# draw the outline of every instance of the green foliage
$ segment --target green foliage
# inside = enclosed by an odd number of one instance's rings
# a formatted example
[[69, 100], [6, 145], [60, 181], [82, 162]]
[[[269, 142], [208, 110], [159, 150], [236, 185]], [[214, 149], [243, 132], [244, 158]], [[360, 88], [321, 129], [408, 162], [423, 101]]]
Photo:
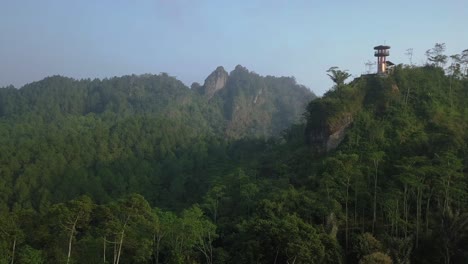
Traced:
[[446, 48], [445, 43], [436, 43], [434, 47], [431, 49], [426, 51], [426, 55], [429, 61], [434, 65], [438, 67], [442, 67], [446, 64], [448, 56], [443, 54], [445, 52]]
[[291, 215], [287, 214], [280, 217], [276, 216], [270, 216], [267, 218], [262, 218], [253, 219], [242, 227], [242, 232], [249, 237], [242, 251], [245, 255], [241, 256], [241, 263], [251, 263], [255, 260], [265, 263], [272, 263], [276, 262], [283, 263], [289, 262], [306, 263], [320, 263], [325, 256], [324, 248], [314, 227], [306, 223], [301, 219], [295, 215]]
[[[463, 60], [461, 55], [454, 59], [460, 65], [447, 72], [435, 66], [415, 67], [397, 66], [392, 74], [385, 77], [366, 75], [345, 84], [308, 104], [305, 123], [296, 124], [282, 132], [279, 138], [257, 138], [281, 130], [284, 124], [293, 122], [292, 116], [302, 111], [294, 99], [305, 94], [292, 78], [262, 77], [239, 66], [231, 74], [225, 88], [215, 93], [209, 101], [166, 74], [79, 81], [55, 76], [19, 89], [7, 88], [0, 91], [0, 263], [33, 263], [217, 263], [462, 263], [468, 256], [467, 245], [468, 169], [468, 81], [463, 73]], [[341, 130], [342, 142], [326, 152], [314, 153], [315, 146]]]
[[363, 233], [357, 237], [354, 248], [355, 252], [356, 251], [359, 258], [362, 258], [366, 256], [383, 250], [383, 247], [380, 241], [377, 240], [372, 234], [368, 233]]
[[339, 68], [335, 66], [336, 67], [332, 67], [327, 70], [327, 74], [330, 78], [335, 84], [335, 89], [338, 89], [342, 87], [340, 86], [343, 86], [345, 81], [352, 75], [345, 70], [346, 71], [339, 70]]
[[46, 263], [46, 261], [41, 250], [38, 250], [33, 248], [29, 246], [25, 246], [21, 251], [19, 254], [18, 258], [18, 262], [20, 263], [27, 264], [42, 264]]
[[359, 262], [359, 264], [391, 264], [393, 263], [390, 257], [387, 255], [383, 253], [379, 252], [375, 252], [375, 253], [370, 254], [363, 257]]
[[[436, 237], [447, 221], [437, 220], [440, 214], [446, 214], [454, 209], [464, 214], [467, 203], [467, 167], [466, 152], [468, 148], [466, 131], [468, 124], [465, 117], [467, 112], [466, 95], [468, 88], [467, 79], [459, 74], [455, 78], [451, 70], [447, 76], [442, 68], [444, 61], [438, 61], [436, 66], [414, 67], [397, 66], [393, 74], [383, 77], [369, 75], [363, 76], [343, 86], [353, 92], [347, 97], [330, 90], [323, 98], [311, 102], [308, 107], [306, 136], [312, 148], [318, 144], [324, 144], [329, 136], [345, 126], [344, 117], [348, 115], [353, 120], [342, 143], [336, 151], [327, 153], [322, 169], [317, 170], [320, 177], [311, 179], [311, 186], [319, 186], [316, 190], [329, 200], [340, 203], [334, 212], [338, 220], [337, 236], [345, 246], [348, 234], [352, 237], [371, 230], [373, 235], [392, 238], [394, 242], [383, 245], [376, 252], [389, 253], [395, 263], [409, 263], [410, 259], [417, 263], [430, 263], [432, 259], [437, 258], [448, 263], [448, 259], [457, 261], [467, 254], [459, 245]], [[376, 256], [371, 256], [372, 252], [356, 253], [348, 253], [349, 257], [369, 261]], [[344, 160], [352, 164], [353, 158], [341, 158], [356, 155], [359, 162], [344, 170]], [[359, 175], [352, 184], [345, 184], [352, 175]], [[430, 241], [446, 241], [433, 247]], [[445, 248], [447, 253], [436, 250]], [[436, 55], [443, 55], [440, 49]]]

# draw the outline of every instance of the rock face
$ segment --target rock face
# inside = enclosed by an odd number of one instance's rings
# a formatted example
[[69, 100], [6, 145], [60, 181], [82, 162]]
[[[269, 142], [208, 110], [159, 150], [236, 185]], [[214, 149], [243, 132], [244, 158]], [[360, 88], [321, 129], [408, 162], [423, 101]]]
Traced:
[[236, 139], [244, 137], [263, 137], [276, 136], [292, 124], [299, 121], [307, 104], [316, 96], [305, 87], [296, 83], [294, 77], [283, 77], [261, 76], [238, 64], [231, 72], [227, 73], [223, 67], [219, 66], [207, 77], [203, 85], [192, 83], [191, 89], [202, 96], [208, 114], [213, 114], [207, 118], [217, 124], [217, 128], [222, 127], [225, 137]]
[[307, 107], [307, 112], [306, 141], [310, 144], [311, 150], [320, 154], [331, 151], [337, 148], [345, 138], [348, 131], [351, 127], [354, 120], [360, 119], [360, 112], [365, 111], [379, 117], [383, 117], [385, 113], [393, 103], [402, 99], [399, 96], [399, 89], [395, 81], [391, 78], [374, 75], [367, 75], [356, 79], [347, 85], [341, 92], [336, 91], [331, 91], [325, 96], [317, 100], [311, 102]]
[[222, 66], [218, 66], [220, 67], [217, 67], [215, 71], [214, 71], [206, 78], [203, 86], [198, 88], [197, 90], [202, 94], [209, 99], [212, 98], [215, 93], [220, 90], [224, 88], [228, 79], [229, 75]]
[[326, 141], [326, 150], [327, 152], [332, 150], [338, 147], [345, 137], [346, 132], [347, 128], [351, 125], [353, 120], [351, 115], [346, 115], [340, 119], [340, 125], [333, 129], [335, 130], [330, 131], [331, 133]]
[[323, 126], [314, 129], [308, 130], [308, 141], [311, 145], [315, 147], [316, 151], [320, 153], [327, 152], [331, 151], [338, 147], [345, 137], [346, 131], [352, 123], [353, 119], [351, 114], [347, 113], [340, 118], [332, 125], [328, 124], [323, 124]]

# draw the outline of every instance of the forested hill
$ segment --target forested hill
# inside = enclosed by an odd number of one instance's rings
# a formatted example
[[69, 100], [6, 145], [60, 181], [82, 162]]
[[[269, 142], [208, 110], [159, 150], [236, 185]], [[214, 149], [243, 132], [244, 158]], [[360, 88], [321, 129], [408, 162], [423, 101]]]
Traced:
[[338, 237], [348, 260], [358, 260], [362, 263], [450, 263], [464, 263], [468, 258], [467, 244], [468, 236], [468, 72], [460, 70], [460, 64], [453, 63], [447, 71], [435, 64], [419, 67], [398, 65], [389, 76], [364, 75], [347, 84], [339, 83], [322, 98], [311, 102], [308, 107], [305, 134], [312, 156], [321, 161], [306, 188], [323, 195], [322, 204], [337, 216]]
[[210, 104], [222, 109], [223, 117], [227, 121], [226, 134], [231, 138], [238, 138], [256, 136], [277, 135], [292, 124], [298, 122], [300, 117], [303, 115], [306, 104], [316, 97], [306, 87], [297, 84], [294, 78], [290, 77], [277, 77], [269, 76], [263, 77], [253, 72], [248, 71], [245, 67], [238, 65], [229, 75], [222, 67], [218, 67], [205, 81], [204, 86], [194, 83], [191, 87], [200, 93]]
[[145, 115], [161, 117], [183, 123], [203, 132], [231, 138], [248, 137], [263, 137], [276, 136], [290, 125], [300, 119], [307, 103], [315, 97], [308, 89], [297, 84], [293, 78], [285, 77], [278, 78], [269, 76], [263, 77], [249, 71], [241, 66], [237, 67], [229, 76], [221, 66], [206, 79], [203, 92], [194, 84], [194, 89], [190, 89], [176, 79], [164, 73], [157, 75], [146, 74], [117, 77], [101, 80], [79, 80], [58, 76], [48, 77], [43, 80], [29, 84], [19, 89], [8, 87], [0, 90], [0, 116], [4, 119], [21, 118], [33, 116], [45, 121], [53, 121], [60, 117], [94, 115], [98, 117], [113, 115], [119, 118], [135, 115]]
[[[446, 71], [438, 65], [416, 66], [398, 65], [390, 75], [364, 75], [348, 83], [339, 82], [321, 98], [311, 101], [307, 107], [304, 122], [292, 125], [275, 138], [240, 138], [247, 132], [257, 135], [266, 125], [254, 126], [267, 111], [291, 100], [270, 102], [273, 92], [283, 86], [297, 86], [291, 78], [262, 77], [239, 66], [229, 74], [219, 67], [202, 85], [194, 84], [191, 90], [167, 75], [125, 77], [101, 81], [76, 81], [53, 76], [43, 82], [58, 82], [55, 86], [36, 83], [18, 90], [8, 88], [1, 91], [0, 152], [0, 262], [39, 263], [161, 263], [465, 263], [468, 258], [468, 133], [468, 73], [460, 70]], [[145, 86], [141, 84], [146, 77], [169, 83], [171, 101], [149, 96], [145, 100], [162, 101], [156, 106], [129, 99], [139, 94], [125, 89]], [[31, 94], [42, 89], [61, 94], [60, 81], [77, 88], [66, 90], [77, 99], [50, 101]], [[115, 80], [130, 83], [133, 77], [139, 85], [114, 85], [123, 96], [114, 96], [99, 85]], [[79, 98], [91, 98], [92, 87], [101, 92], [95, 101]], [[79, 107], [72, 102], [84, 102]]]

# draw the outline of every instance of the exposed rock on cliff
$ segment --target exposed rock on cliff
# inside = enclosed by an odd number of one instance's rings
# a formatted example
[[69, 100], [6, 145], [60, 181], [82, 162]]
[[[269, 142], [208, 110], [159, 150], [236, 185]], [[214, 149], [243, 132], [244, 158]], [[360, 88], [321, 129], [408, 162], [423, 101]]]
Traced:
[[353, 118], [352, 113], [345, 113], [332, 124], [326, 123], [322, 123], [322, 125], [314, 128], [308, 129], [307, 133], [308, 139], [308, 143], [315, 147], [316, 152], [327, 152], [332, 150], [338, 147], [345, 137], [346, 131], [348, 127], [352, 124]]
[[195, 89], [198, 91], [202, 94], [209, 99], [212, 98], [215, 93], [220, 90], [224, 88], [228, 79], [229, 75], [228, 74], [222, 66], [220, 66], [215, 69], [205, 80], [204, 85]]
[[293, 123], [299, 122], [305, 110], [305, 106], [316, 96], [308, 89], [296, 83], [294, 77], [284, 77], [262, 76], [238, 64], [229, 74], [220, 66], [207, 77], [203, 85], [192, 83], [191, 89], [202, 96], [206, 115], [210, 122], [215, 124], [216, 130], [221, 127], [226, 137], [231, 138], [276, 136]]
[[399, 90], [394, 80], [389, 78], [382, 78], [378, 76], [363, 76], [356, 79], [349, 84], [327, 92], [324, 97], [313, 101], [307, 106], [307, 115], [306, 140], [310, 145], [312, 149], [319, 153], [327, 152], [337, 148], [345, 138], [347, 130], [352, 124], [354, 119], [358, 118], [360, 112], [363, 110], [369, 111], [376, 115], [381, 115], [385, 113], [393, 101], [398, 99], [399, 94]]

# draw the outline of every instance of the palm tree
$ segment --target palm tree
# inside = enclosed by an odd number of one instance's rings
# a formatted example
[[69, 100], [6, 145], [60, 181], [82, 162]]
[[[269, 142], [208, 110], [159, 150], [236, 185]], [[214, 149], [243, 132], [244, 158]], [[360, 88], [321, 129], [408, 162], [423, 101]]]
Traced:
[[330, 68], [327, 71], [328, 74], [327, 74], [335, 84], [334, 88], [337, 89], [341, 87], [344, 83], [351, 75], [345, 69], [344, 71], [340, 70], [339, 69], [339, 68], [335, 66]]

